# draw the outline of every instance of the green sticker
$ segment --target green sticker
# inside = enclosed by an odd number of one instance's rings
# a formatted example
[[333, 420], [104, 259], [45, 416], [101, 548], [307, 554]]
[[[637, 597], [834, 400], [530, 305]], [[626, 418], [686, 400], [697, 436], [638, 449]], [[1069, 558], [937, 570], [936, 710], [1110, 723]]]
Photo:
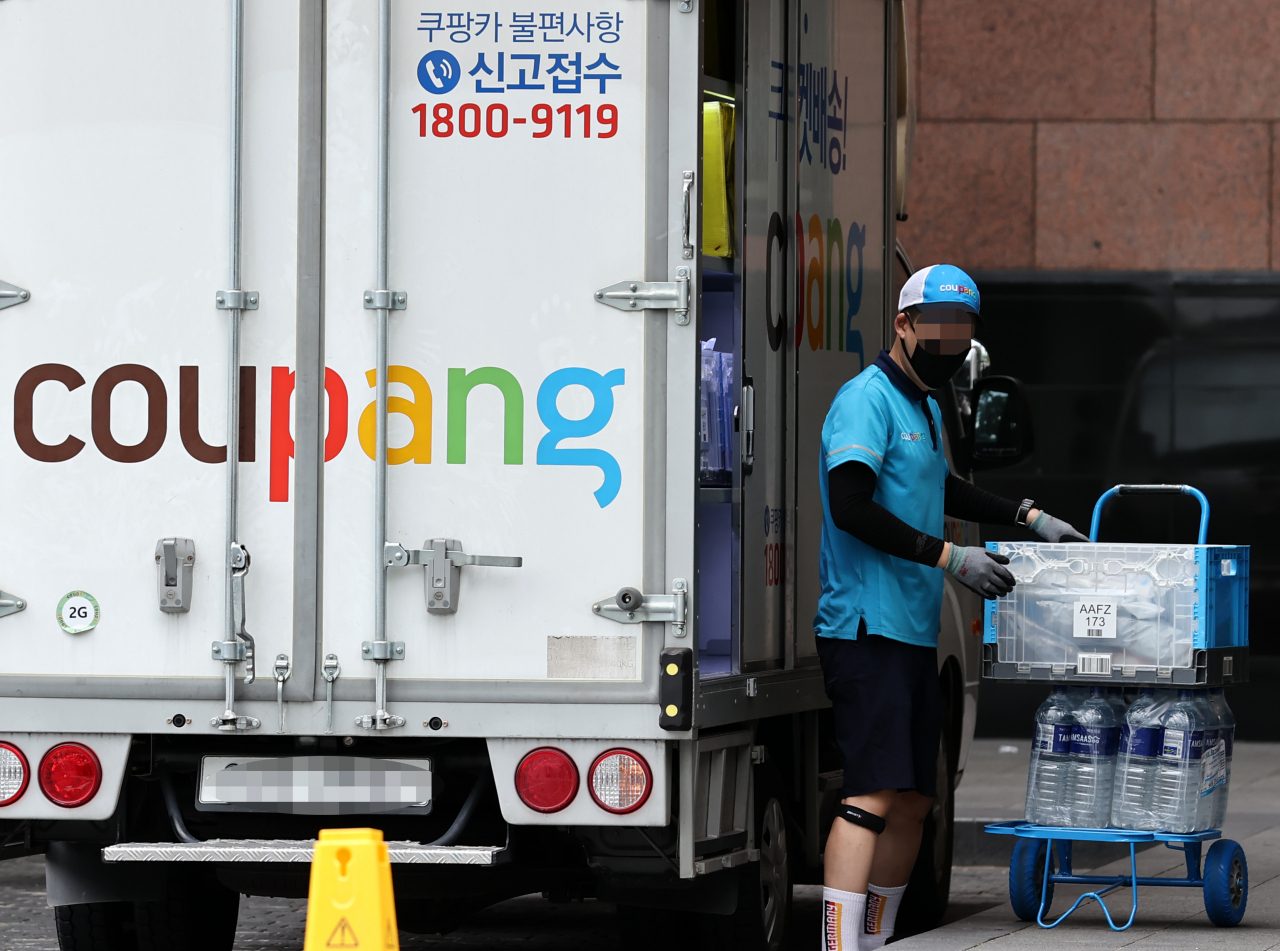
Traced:
[[56, 617], [59, 625], [65, 632], [73, 634], [83, 633], [93, 629], [98, 624], [100, 617], [100, 608], [96, 599], [86, 591], [75, 590], [64, 595], [58, 605]]

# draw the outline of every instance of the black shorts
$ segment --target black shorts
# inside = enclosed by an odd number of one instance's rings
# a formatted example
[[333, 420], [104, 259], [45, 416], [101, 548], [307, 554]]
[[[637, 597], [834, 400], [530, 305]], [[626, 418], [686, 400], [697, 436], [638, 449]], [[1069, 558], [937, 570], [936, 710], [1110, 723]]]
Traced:
[[941, 724], [941, 697], [936, 648], [916, 646], [877, 635], [864, 635], [854, 640], [818, 636], [816, 640], [827, 694], [833, 705], [836, 739], [844, 761], [843, 796], [847, 798], [886, 790], [914, 790], [925, 796], [935, 797]]

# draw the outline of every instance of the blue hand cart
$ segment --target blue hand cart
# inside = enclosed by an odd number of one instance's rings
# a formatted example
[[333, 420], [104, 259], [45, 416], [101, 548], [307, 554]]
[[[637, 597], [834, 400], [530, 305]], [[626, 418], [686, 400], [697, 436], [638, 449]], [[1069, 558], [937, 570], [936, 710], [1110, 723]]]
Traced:
[[[1020, 920], [1033, 921], [1045, 929], [1056, 927], [1089, 899], [1097, 901], [1112, 931], [1124, 931], [1134, 923], [1138, 905], [1138, 886], [1201, 888], [1207, 916], [1218, 927], [1237, 926], [1246, 911], [1248, 892], [1248, 868], [1243, 848], [1236, 841], [1223, 839], [1219, 830], [1213, 829], [1187, 834], [1114, 829], [1045, 826], [1016, 820], [986, 825], [988, 833], [1017, 836], [1009, 870], [1009, 890], [1012, 907]], [[1073, 870], [1073, 843], [1078, 841], [1127, 843], [1129, 847], [1129, 873], [1118, 875], [1080, 875]], [[1121, 485], [1105, 491], [1094, 507], [1089, 540], [1096, 543], [1104, 504], [1116, 495], [1187, 494], [1199, 500], [1201, 511], [1198, 545], [1206, 545], [1209, 503], [1199, 489], [1184, 485]], [[1186, 877], [1139, 877], [1136, 867], [1137, 843], [1163, 842], [1167, 848], [1184, 852]], [[1045, 921], [1057, 883], [1101, 886], [1079, 896], [1069, 909], [1052, 921]], [[1130, 915], [1123, 925], [1117, 925], [1102, 897], [1125, 886], [1133, 889]], [[1213, 841], [1206, 854], [1202, 853], [1205, 841]]]
[[[1018, 836], [1009, 868], [1009, 895], [1015, 914], [1023, 921], [1034, 921], [1043, 928], [1055, 928], [1089, 898], [1097, 901], [1113, 931], [1124, 931], [1134, 923], [1138, 906], [1138, 885], [1201, 888], [1206, 912], [1212, 924], [1226, 928], [1238, 924], [1246, 911], [1248, 892], [1248, 870], [1244, 850], [1236, 841], [1223, 839], [1219, 830], [1182, 834], [1125, 830], [1058, 827], [1015, 821], [987, 824], [986, 832]], [[1072, 868], [1072, 848], [1075, 841], [1116, 842], [1129, 844], [1130, 868], [1128, 875], [1079, 875]], [[1186, 877], [1139, 877], [1136, 868], [1136, 844], [1156, 841], [1185, 854]], [[1057, 883], [1102, 886], [1079, 896], [1069, 909], [1052, 921], [1045, 921]], [[1107, 894], [1126, 885], [1134, 890], [1128, 920], [1118, 926], [1102, 898]], [[1214, 840], [1201, 864], [1203, 842]]]

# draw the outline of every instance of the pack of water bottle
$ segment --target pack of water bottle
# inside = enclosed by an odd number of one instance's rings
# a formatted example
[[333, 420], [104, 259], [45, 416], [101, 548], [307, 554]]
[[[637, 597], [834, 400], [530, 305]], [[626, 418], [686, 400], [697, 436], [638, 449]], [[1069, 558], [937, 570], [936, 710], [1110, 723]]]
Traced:
[[1235, 727], [1235, 720], [1221, 688], [1170, 690], [1145, 689], [1128, 705], [1119, 687], [1076, 689], [1057, 684], [1037, 712], [1026, 800], [1026, 819], [1037, 824], [1083, 828], [1114, 828], [1182, 833], [1220, 827], [1227, 807]]
[[715, 351], [716, 337], [702, 342], [701, 357], [700, 430], [700, 482], [704, 485], [731, 485], [734, 462], [732, 448], [732, 438], [734, 425], [733, 406], [733, 353]]

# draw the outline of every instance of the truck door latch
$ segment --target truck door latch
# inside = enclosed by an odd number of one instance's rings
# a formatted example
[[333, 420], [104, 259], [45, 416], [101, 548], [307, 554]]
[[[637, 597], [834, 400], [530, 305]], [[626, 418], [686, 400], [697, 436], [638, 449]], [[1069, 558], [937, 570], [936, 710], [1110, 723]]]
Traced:
[[233, 543], [229, 548], [230, 578], [230, 638], [212, 643], [212, 658], [223, 662], [226, 700], [226, 709], [223, 715], [211, 718], [211, 725], [224, 732], [232, 732], [258, 728], [262, 724], [258, 718], [235, 714], [233, 709], [234, 697], [235, 665], [244, 661], [246, 669], [244, 683], [251, 684], [255, 681], [255, 642], [246, 628], [244, 582], [251, 560], [246, 548], [238, 543]]
[[631, 587], [625, 587], [619, 590], [615, 596], [596, 602], [592, 607], [593, 612], [600, 616], [625, 624], [648, 622], [672, 622], [674, 637], [684, 637], [686, 632], [688, 593], [686, 580], [678, 578], [672, 581], [673, 594], [667, 595], [646, 595]]
[[457, 612], [459, 593], [460, 567], [467, 566], [520, 568], [523, 557], [478, 555], [465, 553], [461, 540], [436, 538], [426, 542], [423, 550], [406, 549], [397, 544], [387, 543], [384, 549], [385, 565], [391, 567], [423, 566], [426, 570], [424, 580], [428, 614], [451, 615]]
[[192, 538], [166, 537], [157, 542], [155, 552], [157, 574], [159, 609], [170, 614], [190, 612], [195, 548]]
[[677, 324], [686, 326], [689, 322], [691, 287], [691, 268], [681, 265], [677, 270], [677, 281], [670, 282], [623, 281], [597, 290], [594, 295], [597, 302], [625, 311], [648, 309], [671, 309], [675, 311]]

